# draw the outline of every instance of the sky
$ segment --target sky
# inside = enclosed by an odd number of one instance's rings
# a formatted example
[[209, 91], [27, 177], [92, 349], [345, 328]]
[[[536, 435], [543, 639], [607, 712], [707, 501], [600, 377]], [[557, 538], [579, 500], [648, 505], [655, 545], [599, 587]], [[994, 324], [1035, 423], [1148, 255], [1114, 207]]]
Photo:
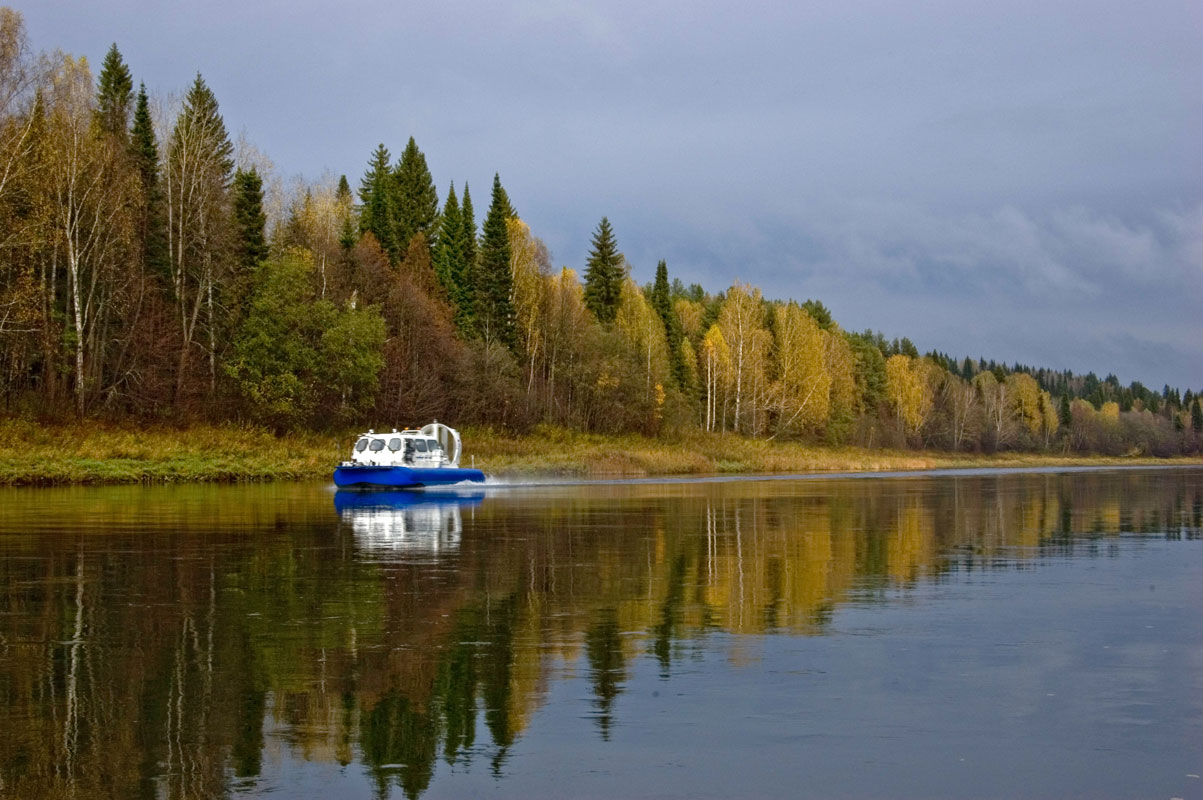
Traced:
[[554, 262], [582, 271], [596, 224], [607, 215], [638, 281], [650, 281], [658, 259], [667, 260], [670, 276], [720, 292], [736, 280], [759, 286], [769, 298], [820, 299], [844, 328], [910, 337], [920, 349], [1099, 374], [1153, 386], [1203, 387], [1203, 5], [1196, 1], [957, 2], [721, 3], [692, 0], [589, 3], [572, 0], [318, 3], [300, 0], [66, 2], [18, 0], [34, 48], [84, 55], [97, 67], [113, 41], [152, 94], [183, 93], [199, 71], [216, 94], [228, 127], [269, 156], [282, 178], [344, 173], [355, 186], [378, 142], [398, 156], [411, 135], [425, 154], [442, 199], [450, 182], [470, 184], [481, 216], [497, 171], [516, 209], [551, 249]]

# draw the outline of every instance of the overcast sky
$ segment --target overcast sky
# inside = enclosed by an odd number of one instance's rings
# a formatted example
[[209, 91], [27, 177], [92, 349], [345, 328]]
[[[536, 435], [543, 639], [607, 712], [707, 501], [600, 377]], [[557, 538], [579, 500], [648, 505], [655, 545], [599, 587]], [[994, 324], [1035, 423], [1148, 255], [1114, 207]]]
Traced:
[[152, 93], [180, 92], [199, 70], [216, 93], [231, 133], [244, 132], [286, 176], [346, 173], [355, 186], [378, 141], [398, 156], [411, 134], [424, 151], [443, 199], [449, 182], [470, 181], [478, 214], [484, 214], [492, 175], [498, 171], [519, 213], [550, 246], [555, 262], [582, 270], [592, 230], [607, 215], [639, 281], [648, 281], [661, 257], [673, 276], [719, 291], [736, 279], [760, 286], [769, 297], [823, 300], [844, 328], [910, 336], [919, 347], [1140, 380], [1203, 389], [1203, 5], [1199, 1], [967, 2], [722, 3], [700, 2], [378, 2], [80, 2], [18, 0], [34, 47], [86, 55], [96, 67], [113, 41]]

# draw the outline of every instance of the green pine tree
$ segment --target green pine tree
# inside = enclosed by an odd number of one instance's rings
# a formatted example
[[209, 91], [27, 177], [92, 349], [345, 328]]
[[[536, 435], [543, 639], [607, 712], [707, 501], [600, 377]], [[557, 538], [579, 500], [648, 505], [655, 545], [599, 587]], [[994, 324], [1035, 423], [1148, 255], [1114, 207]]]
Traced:
[[1058, 412], [1060, 425], [1063, 427], [1067, 427], [1071, 424], [1072, 420], [1070, 400], [1068, 394], [1062, 394], [1060, 400]]
[[510, 263], [511, 255], [506, 221], [515, 215], [506, 193], [499, 180], [499, 175], [495, 174], [491, 203], [482, 227], [482, 238], [476, 274], [475, 311], [477, 330], [486, 343], [499, 342], [507, 346], [513, 346], [515, 342], [515, 312], [512, 302], [513, 282]]
[[104, 59], [98, 81], [96, 119], [98, 126], [102, 131], [123, 141], [128, 137], [131, 106], [133, 101], [132, 76], [114, 42]]
[[268, 256], [268, 248], [266, 238], [266, 216], [263, 210], [263, 196], [262, 179], [253, 167], [248, 170], [239, 170], [235, 173], [233, 188], [233, 211], [235, 227], [235, 255], [240, 271], [250, 273]]
[[339, 245], [345, 255], [356, 245], [358, 238], [354, 224], [353, 201], [352, 195], [348, 180], [345, 175], [340, 175], [336, 196], [341, 209], [340, 213], [342, 218], [339, 240]]
[[462, 255], [460, 240], [463, 225], [461, 219], [458, 199], [452, 182], [440, 219], [437, 239], [432, 249], [432, 262], [435, 273], [448, 298], [458, 307], [456, 277], [463, 271], [458, 263]]
[[1197, 397], [1191, 408], [1191, 426], [1196, 433], [1203, 433], [1203, 405]]
[[390, 167], [390, 154], [382, 142], [374, 152], [360, 185], [359, 193], [362, 203], [359, 223], [361, 233], [372, 232], [383, 250], [394, 264], [399, 260], [400, 255], [395, 235], [395, 205], [394, 190], [395, 184]]
[[434, 238], [438, 216], [437, 192], [427, 165], [425, 157], [415, 144], [415, 138], [411, 137], [394, 171], [395, 223], [395, 240], [398, 248], [404, 251], [415, 234], [423, 233], [429, 241]]
[[137, 95], [130, 141], [131, 160], [139, 176], [141, 189], [141, 202], [136, 222], [138, 239], [144, 264], [148, 270], [163, 277], [168, 276], [169, 264], [164, 198], [159, 175], [159, 154], [145, 85], [141, 84]]
[[[461, 216], [463, 228], [461, 234], [462, 259], [465, 269], [470, 273], [474, 271], [478, 256], [478, 231], [468, 183], [465, 181], [461, 204]], [[461, 285], [469, 285], [472, 281], [461, 281]], [[468, 275], [464, 277], [472, 277]]]
[[459, 335], [464, 339], [469, 339], [476, 335], [476, 296], [475, 292], [478, 249], [476, 222], [468, 183], [465, 182], [460, 208], [460, 230], [458, 234], [459, 257], [454, 264], [458, 271], [451, 276], [458, 292], [455, 322]]
[[688, 379], [680, 345], [683, 337], [683, 330], [672, 303], [672, 296], [668, 279], [666, 261], [660, 260], [657, 266], [656, 274], [651, 295], [651, 304], [664, 323], [669, 351], [670, 367], [674, 379], [679, 387], [683, 387]]
[[624, 257], [618, 252], [616, 240], [607, 217], [603, 217], [593, 237], [585, 278], [584, 296], [585, 304], [602, 323], [613, 322], [616, 316], [623, 281], [625, 277]]
[[208, 353], [208, 391], [211, 397], [217, 390], [217, 346], [228, 341], [226, 323], [234, 310], [223, 307], [214, 290], [214, 264], [224, 264], [228, 256], [229, 239], [221, 234], [228, 229], [229, 190], [234, 166], [233, 149], [215, 96], [198, 72], [178, 115], [168, 144], [165, 165], [171, 180], [166, 181], [171, 269], [177, 318], [180, 328], [180, 354], [176, 369], [176, 399], [183, 398], [191, 373], [188, 363], [197, 344], [203, 344]]
[[269, 252], [266, 235], [266, 216], [263, 210], [263, 198], [262, 179], [254, 168], [246, 170], [238, 169], [235, 173], [232, 186], [233, 262], [231, 273], [221, 288], [223, 303], [235, 325], [244, 317], [246, 308], [259, 267], [267, 259]]

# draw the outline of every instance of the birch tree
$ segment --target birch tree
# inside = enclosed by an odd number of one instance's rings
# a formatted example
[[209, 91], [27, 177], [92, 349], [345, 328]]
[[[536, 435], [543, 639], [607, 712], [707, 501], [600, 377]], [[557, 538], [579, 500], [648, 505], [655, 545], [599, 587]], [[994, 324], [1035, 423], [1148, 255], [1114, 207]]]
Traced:
[[754, 397], [753, 390], [763, 379], [769, 337], [763, 326], [762, 304], [760, 290], [747, 285], [737, 283], [731, 287], [720, 311], [718, 324], [729, 349], [731, 366], [734, 407], [733, 430], [739, 432], [751, 427], [745, 418], [754, 415], [755, 409], [754, 404], [747, 408], [749, 396]]
[[718, 429], [717, 411], [720, 394], [725, 398], [726, 390], [730, 383], [731, 365], [730, 349], [720, 327], [715, 323], [707, 332], [702, 341], [703, 370], [705, 379], [705, 415], [704, 426], [706, 431], [712, 432]]
[[554, 417], [563, 420], [570, 419], [575, 411], [576, 386], [582, 358], [581, 343], [593, 322], [584, 302], [583, 288], [574, 271], [565, 267], [549, 279], [547, 284], [546, 355], [547, 404]]
[[1009, 385], [1005, 382], [998, 381], [993, 372], [987, 370], [980, 373], [974, 377], [973, 383], [981, 402], [987, 428], [993, 439], [994, 446], [999, 447], [1003, 446], [1011, 440], [1013, 432], [1013, 426], [1010, 412]]
[[633, 351], [639, 354], [644, 380], [644, 401], [651, 402], [656, 391], [662, 395], [669, 371], [668, 348], [664, 324], [654, 308], [647, 301], [642, 291], [632, 279], [627, 277], [623, 282], [619, 296], [615, 320], [618, 329]]
[[110, 310], [110, 303], [123, 286], [125, 276], [119, 275], [115, 265], [128, 247], [133, 227], [129, 205], [136, 187], [131, 184], [132, 173], [122, 169], [122, 153], [114, 146], [118, 140], [103, 135], [95, 122], [91, 75], [85, 60], [64, 56], [54, 77], [50, 93], [47, 159], [52, 232], [56, 252], [61, 254], [67, 281], [67, 312], [75, 374], [74, 398], [77, 412], [83, 413], [91, 379], [99, 376], [97, 370], [89, 369], [88, 359], [98, 360], [104, 343], [97, 333]]
[[895, 355], [886, 360], [887, 390], [888, 398], [904, 430], [908, 435], [913, 436], [919, 432], [931, 409], [931, 396], [923, 369], [923, 365], [917, 360], [904, 355]]
[[978, 407], [976, 391], [971, 383], [951, 373], [944, 372], [939, 383], [939, 395], [941, 404], [947, 416], [948, 424], [948, 443], [954, 451], [960, 450], [975, 432]]
[[828, 439], [833, 442], [842, 442], [859, 410], [859, 396], [855, 379], [856, 357], [849, 339], [834, 323], [831, 328], [823, 331], [825, 350], [825, 367], [831, 381], [828, 415]]
[[[187, 379], [190, 355], [197, 344], [198, 335], [207, 333], [211, 392], [215, 387], [216, 308], [214, 304], [214, 288], [226, 261], [225, 240], [228, 212], [228, 194], [233, 168], [233, 149], [214, 95], [198, 74], [185, 100], [169, 139], [164, 183], [167, 205], [170, 282], [181, 336], [177, 372], [177, 400], [182, 396]], [[199, 327], [203, 310], [205, 314], [205, 328]]]
[[511, 217], [506, 222], [509, 243], [512, 280], [513, 303], [520, 349], [525, 354], [528, 398], [533, 395], [538, 364], [544, 355], [543, 335], [548, 291], [547, 261], [546, 250], [532, 234], [528, 225], [517, 217]]
[[777, 378], [772, 384], [771, 395], [777, 414], [776, 435], [793, 430], [815, 430], [826, 422], [830, 405], [832, 380], [826, 367], [824, 333], [810, 316], [794, 301], [775, 306], [773, 310], [776, 334], [774, 348]]
[[1039, 435], [1043, 422], [1040, 406], [1040, 389], [1034, 378], [1025, 373], [1017, 372], [1007, 376], [1005, 381], [1009, 405], [1008, 413], [1034, 438]]

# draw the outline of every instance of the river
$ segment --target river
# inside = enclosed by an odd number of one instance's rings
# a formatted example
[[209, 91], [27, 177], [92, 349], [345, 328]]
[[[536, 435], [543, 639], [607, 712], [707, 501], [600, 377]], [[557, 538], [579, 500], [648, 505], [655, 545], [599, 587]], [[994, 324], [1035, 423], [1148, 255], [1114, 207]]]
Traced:
[[903, 798], [986, 797], [1201, 798], [1203, 787], [1203, 468], [906, 475], [885, 477], [491, 486], [476, 495], [344, 495], [323, 484], [84, 488], [0, 491], [0, 798], [346, 797]]

